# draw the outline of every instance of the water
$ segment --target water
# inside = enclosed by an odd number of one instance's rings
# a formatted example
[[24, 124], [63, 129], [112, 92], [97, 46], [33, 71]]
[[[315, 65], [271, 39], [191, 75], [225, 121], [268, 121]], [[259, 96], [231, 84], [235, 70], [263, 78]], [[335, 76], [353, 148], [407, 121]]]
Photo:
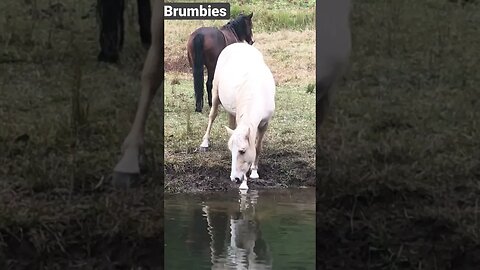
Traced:
[[221, 192], [197, 195], [169, 195], [165, 197], [165, 270], [197, 269], [315, 269], [315, 189], [307, 189], [283, 190], [249, 190], [247, 194], [241, 194], [237, 192]]

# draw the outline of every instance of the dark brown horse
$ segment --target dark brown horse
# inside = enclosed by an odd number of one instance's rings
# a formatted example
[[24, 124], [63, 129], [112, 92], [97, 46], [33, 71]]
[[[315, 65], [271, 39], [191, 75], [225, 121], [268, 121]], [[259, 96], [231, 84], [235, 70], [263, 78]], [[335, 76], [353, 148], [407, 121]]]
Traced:
[[[98, 61], [109, 62], [118, 62], [119, 54], [123, 47], [124, 37], [124, 18], [125, 0], [97, 0], [97, 11], [99, 16], [100, 26], [100, 36], [99, 38], [101, 50], [97, 58]], [[141, 41], [145, 48], [149, 47], [151, 43], [151, 31], [150, 26], [151, 16], [151, 7], [150, 0], [137, 0], [138, 12], [138, 23], [140, 27], [140, 33]]]
[[206, 85], [208, 97], [208, 101], [210, 108], [212, 105], [212, 94], [211, 94], [213, 78], [218, 57], [221, 51], [227, 46], [233, 43], [245, 41], [251, 45], [254, 44], [252, 30], [252, 20], [253, 12], [249, 15], [245, 15], [241, 14], [220, 28], [212, 27], [201, 27], [194, 31], [190, 36], [187, 43], [187, 50], [189, 63], [193, 70], [195, 98], [196, 101], [195, 112], [201, 112], [203, 108], [203, 92], [204, 70], [204, 66], [206, 66], [208, 75]]

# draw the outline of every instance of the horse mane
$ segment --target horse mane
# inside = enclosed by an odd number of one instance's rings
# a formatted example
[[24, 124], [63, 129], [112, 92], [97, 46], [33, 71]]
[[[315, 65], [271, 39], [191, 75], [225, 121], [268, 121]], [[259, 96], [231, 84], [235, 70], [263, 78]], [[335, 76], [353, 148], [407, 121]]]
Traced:
[[247, 34], [246, 24], [245, 21], [247, 17], [247, 15], [241, 14], [235, 18], [229, 21], [226, 25], [222, 26], [222, 29], [228, 29], [233, 30], [239, 39], [242, 38], [246, 38]]

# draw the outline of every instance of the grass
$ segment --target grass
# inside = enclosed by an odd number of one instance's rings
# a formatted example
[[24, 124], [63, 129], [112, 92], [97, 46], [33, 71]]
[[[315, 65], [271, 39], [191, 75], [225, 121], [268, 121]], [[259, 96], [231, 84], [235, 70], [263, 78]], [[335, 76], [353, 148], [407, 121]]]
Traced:
[[353, 47], [350, 70], [337, 89], [333, 110], [320, 135], [322, 143], [317, 149], [317, 188], [317, 238], [318, 266], [322, 269], [476, 269], [480, 255], [480, 235], [478, 199], [480, 194], [479, 177], [480, 173], [478, 105], [480, 77], [478, 71], [480, 61], [476, 48], [479, 41], [478, 30], [480, 5], [468, 4], [463, 7], [446, 1], [434, 0], [421, 2], [407, 1], [355, 1], [352, 23]]
[[[190, 0], [186, 1], [180, 0], [176, 0], [172, 1], [167, 1], [167, 3], [172, 3], [179, 2], [183, 3], [188, 2], [199, 2], [204, 3], [215, 2], [229, 2], [231, 7], [230, 16], [235, 17], [241, 13], [245, 14], [254, 13], [254, 30], [260, 32], [269, 32], [283, 30], [293, 30], [302, 31], [307, 29], [310, 30], [315, 30], [315, 1], [311, 0], [288, 0], [290, 1], [254, 0], [224, 1], [209, 0], [205, 1], [199, 0]], [[209, 26], [213, 24], [219, 26], [225, 23], [223, 20], [209, 20], [203, 22]], [[192, 21], [192, 24], [198, 27], [198, 21]], [[173, 24], [177, 24], [177, 22], [173, 22]]]
[[[50, 1], [1, 1], [0, 6], [0, 144], [0, 269], [102, 269], [115, 263], [119, 267], [142, 267], [162, 265], [162, 257], [155, 253], [163, 247], [163, 187], [154, 176], [156, 160], [161, 160], [161, 143], [156, 135], [163, 129], [157, 121], [149, 121], [147, 135], [148, 158], [151, 171], [143, 179], [144, 185], [126, 194], [111, 190], [109, 181], [112, 169], [119, 157], [121, 144], [128, 131], [135, 112], [140, 86], [140, 71], [145, 54], [136, 29], [136, 15], [133, 2], [129, 4], [126, 15], [126, 41], [120, 65], [97, 64], [98, 38], [94, 10], [91, 5], [68, 0], [58, 4]], [[162, 111], [156, 106], [152, 106], [150, 119], [159, 118]], [[148, 260], [140, 259], [147, 254]]]

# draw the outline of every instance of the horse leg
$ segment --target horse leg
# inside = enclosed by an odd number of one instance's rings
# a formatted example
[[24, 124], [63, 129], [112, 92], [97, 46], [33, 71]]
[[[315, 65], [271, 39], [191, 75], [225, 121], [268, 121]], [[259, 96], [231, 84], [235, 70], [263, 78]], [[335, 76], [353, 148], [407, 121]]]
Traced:
[[144, 48], [148, 49], [151, 43], [151, 24], [150, 26], [151, 18], [151, 9], [150, 0], [137, 0], [138, 14], [138, 22], [140, 29], [140, 33], [141, 41], [144, 47]]
[[[152, 18], [152, 46], [149, 48], [142, 72], [141, 83], [141, 93], [135, 118], [130, 131], [128, 135], [125, 139], [122, 145], [122, 156], [120, 160], [114, 168], [113, 181], [114, 186], [119, 187], [129, 187], [133, 177], [139, 176], [144, 150], [144, 135], [147, 116], [149, 108], [157, 90], [163, 82], [164, 76], [162, 71], [164, 56], [163, 45], [164, 41], [163, 36], [163, 10], [161, 2], [155, 2], [154, 12]], [[159, 101], [163, 102], [163, 91], [159, 91], [162, 94]]]
[[205, 135], [203, 136], [203, 140], [201, 146], [200, 144], [200, 148], [206, 150], [209, 146], [209, 141], [211, 129], [213, 123], [218, 113], [218, 107], [220, 103], [218, 96], [219, 95], [214, 95], [213, 99], [213, 103], [209, 114], [209, 119]]
[[122, 51], [124, 42], [124, 18], [125, 2], [123, 1], [121, 1], [121, 5], [120, 9], [121, 11], [119, 15], [120, 17], [118, 27], [119, 37], [119, 41], [118, 48], [119, 52]]
[[263, 138], [266, 131], [268, 127], [268, 123], [263, 126], [258, 128], [257, 138], [256, 147], [256, 154], [254, 162], [251, 168], [251, 172], [250, 177], [252, 179], [257, 179], [259, 178], [258, 171], [258, 167], [259, 157], [262, 150]]
[[193, 62], [193, 67], [194, 87], [195, 97], [196, 103], [195, 112], [202, 112], [203, 106], [203, 92], [204, 70], [204, 61], [203, 57], [204, 35], [200, 33], [196, 35], [193, 39], [193, 49], [194, 53]]
[[233, 130], [236, 128], [236, 117], [234, 115], [228, 114], [228, 116], [229, 128]]
[[101, 49], [99, 54], [96, 59], [101, 62], [108, 62], [113, 63], [118, 61], [119, 56], [119, 52], [121, 49], [123, 41], [123, 22], [124, 0], [97, 0], [97, 10], [100, 20], [100, 33], [99, 40]]
[[208, 75], [206, 85], [207, 92], [208, 98], [208, 103], [211, 108], [212, 106], [212, 84], [214, 75], [215, 67], [209, 67], [207, 68], [208, 72]]

